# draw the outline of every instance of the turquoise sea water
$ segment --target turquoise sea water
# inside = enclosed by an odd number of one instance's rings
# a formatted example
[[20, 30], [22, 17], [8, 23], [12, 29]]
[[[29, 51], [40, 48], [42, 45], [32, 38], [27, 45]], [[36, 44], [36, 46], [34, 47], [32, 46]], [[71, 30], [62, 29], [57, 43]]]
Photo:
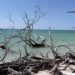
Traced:
[[[58, 46], [59, 45], [64, 45], [62, 44], [66, 45], [70, 45], [69, 46], [73, 52], [75, 49], [75, 31], [73, 30], [52, 30], [51, 33], [53, 41], [54, 47]], [[17, 52], [15, 53], [13, 53], [9, 52], [6, 57], [5, 60], [5, 61], [9, 61], [14, 60], [18, 58], [19, 58], [19, 48], [21, 51], [22, 56], [26, 55], [25, 54], [24, 48], [23, 47], [23, 43], [20, 44], [22, 45], [19, 45], [17, 44], [12, 47], [11, 48], [10, 50], [14, 51], [12, 52]], [[38, 56], [41, 54], [39, 53], [43, 53], [45, 56], [48, 51], [49, 51], [49, 57], [53, 57], [52, 53], [50, 49], [50, 48], [45, 47], [47, 48], [33, 48], [27, 47], [28, 52], [32, 52], [32, 54], [34, 54]], [[36, 37], [34, 35], [44, 36], [42, 37], [46, 39], [46, 42], [49, 46], [50, 42], [49, 31], [47, 30], [33, 30], [32, 36], [32, 40], [33, 38], [36, 42]], [[16, 30], [9, 29], [11, 30], [7, 29], [3, 29], [5, 30], [0, 30], [0, 43], [1, 41], [0, 45], [2, 45], [2, 43], [4, 40], [5, 42], [4, 37], [8, 38], [7, 37], [18, 33], [17, 32]], [[15, 38], [17, 39], [11, 39], [8, 45], [8, 46], [14, 43], [20, 39]], [[66, 50], [66, 48], [63, 48], [63, 47], [59, 49], [60, 54], [61, 53], [64, 53]], [[4, 52], [1, 48], [0, 51], [0, 56], [2, 56]]]

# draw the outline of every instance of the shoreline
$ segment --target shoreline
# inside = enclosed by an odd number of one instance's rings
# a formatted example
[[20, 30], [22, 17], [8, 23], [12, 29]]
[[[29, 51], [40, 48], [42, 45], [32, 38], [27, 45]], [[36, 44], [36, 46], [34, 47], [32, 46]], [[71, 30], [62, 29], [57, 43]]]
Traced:
[[47, 57], [41, 57], [31, 56], [27, 56], [23, 57], [11, 62], [8, 62], [0, 64], [0, 74], [3, 74], [8, 75], [6, 74], [12, 75], [10, 74], [15, 75], [13, 74], [18, 75], [16, 74], [21, 75], [23, 75], [21, 74], [26, 75], [42, 75], [40, 74], [47, 75], [53, 75], [54, 72], [56, 74], [54, 75], [58, 74], [57, 75], [63, 74], [62, 75], [64, 74], [69, 75], [70, 72], [72, 75], [74, 75], [75, 73], [75, 66], [74, 68], [75, 64], [75, 59], [74, 61], [75, 56], [73, 54], [72, 56], [70, 52], [69, 55], [70, 55], [68, 59], [68, 54], [63, 55], [65, 56], [60, 56], [56, 57], [56, 64], [54, 59], [51, 59]]

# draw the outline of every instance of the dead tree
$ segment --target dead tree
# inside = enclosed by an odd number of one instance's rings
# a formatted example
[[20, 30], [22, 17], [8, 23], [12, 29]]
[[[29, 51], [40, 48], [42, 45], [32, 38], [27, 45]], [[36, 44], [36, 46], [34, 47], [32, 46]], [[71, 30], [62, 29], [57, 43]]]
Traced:
[[[42, 14], [41, 14], [39, 9], [36, 11], [35, 11], [34, 15], [35, 14], [33, 18], [34, 19], [30, 19], [27, 13], [26, 12], [22, 15], [22, 19], [25, 25], [26, 26], [22, 29], [18, 30], [17, 31], [18, 34], [14, 36], [11, 37], [16, 38], [18, 38], [23, 42], [30, 46], [31, 47], [36, 47], [34, 48], [43, 47], [45, 46], [45, 42], [43, 42], [47, 40], [44, 40], [40, 43], [39, 43], [32, 39], [31, 34], [32, 36], [33, 27], [40, 19], [42, 16]], [[10, 21], [12, 21], [14, 24], [14, 21], [10, 18], [9, 17]]]

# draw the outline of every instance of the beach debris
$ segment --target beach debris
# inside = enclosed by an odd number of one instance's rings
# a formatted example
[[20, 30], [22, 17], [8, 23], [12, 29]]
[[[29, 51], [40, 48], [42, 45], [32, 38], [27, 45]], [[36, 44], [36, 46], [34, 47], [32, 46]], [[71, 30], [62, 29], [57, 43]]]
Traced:
[[[71, 55], [69, 59], [66, 58], [68, 58], [67, 55], [64, 55], [64, 58], [60, 59], [62, 58], [58, 58], [62, 61], [57, 62], [55, 65], [54, 60], [55, 59], [51, 59], [46, 57], [45, 58], [43, 57], [29, 56], [31, 57], [27, 56], [29, 57], [23, 57], [18, 59], [18, 60], [10, 62], [8, 62], [0, 64], [0, 74], [3, 74], [8, 75], [6, 74], [10, 75], [12, 74], [12, 75], [16, 74], [15, 75], [19, 74], [17, 75], [62, 75], [66, 74], [67, 75], [72, 75], [70, 74], [74, 75], [75, 73], [75, 66], [74, 68], [75, 64], [73, 64], [69, 62], [71, 58]], [[57, 57], [56, 59], [58, 59]]]
[[6, 49], [6, 46], [2, 45], [0, 45], [0, 48], [5, 49]]

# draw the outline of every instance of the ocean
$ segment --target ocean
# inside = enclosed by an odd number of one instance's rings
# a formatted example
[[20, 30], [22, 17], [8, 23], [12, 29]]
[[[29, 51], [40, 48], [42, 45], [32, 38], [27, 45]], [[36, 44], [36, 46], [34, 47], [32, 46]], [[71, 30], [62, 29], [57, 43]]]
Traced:
[[[75, 30], [51, 30], [51, 32], [54, 48], [55, 48], [60, 45], [66, 45], [73, 51], [75, 51]], [[25, 55], [25, 51], [23, 46], [24, 44], [22, 41], [19, 45], [19, 43], [16, 44], [15, 43], [16, 42], [20, 40], [21, 39], [15, 38], [11, 39], [9, 38], [10, 41], [7, 46], [11, 49], [10, 50], [7, 55], [5, 59], [2, 61], [7, 62], [12, 61], [18, 59], [20, 56], [20, 54], [19, 49], [21, 52], [21, 56], [26, 56]], [[49, 30], [40, 30], [36, 29], [38, 30], [33, 30], [31, 37], [31, 38], [37, 42], [41, 42], [40, 41], [40, 39], [37, 41], [37, 37], [40, 36], [41, 38], [42, 40], [42, 38], [46, 40], [46, 44], [50, 45], [51, 44], [49, 34]], [[50, 58], [53, 58], [53, 55], [50, 48], [48, 47], [34, 48], [30, 48], [32, 47], [27, 46], [27, 51], [33, 55], [40, 56], [42, 53], [45, 57], [48, 51], [49, 52], [48, 55]], [[11, 36], [17, 34], [17, 30], [15, 29], [1, 29], [0, 32], [0, 45], [7, 44], [3, 42], [8, 41], [6, 39]], [[68, 52], [68, 49], [64, 47], [62, 47], [58, 49], [58, 52], [62, 54], [64, 54], [67, 50]], [[4, 55], [5, 50], [0, 48], [0, 61]], [[22, 35], [24, 36], [24, 32]], [[12, 46], [11, 48], [11, 44], [12, 45], [14, 46]], [[15, 44], [15, 45], [13, 45], [13, 44]]]

